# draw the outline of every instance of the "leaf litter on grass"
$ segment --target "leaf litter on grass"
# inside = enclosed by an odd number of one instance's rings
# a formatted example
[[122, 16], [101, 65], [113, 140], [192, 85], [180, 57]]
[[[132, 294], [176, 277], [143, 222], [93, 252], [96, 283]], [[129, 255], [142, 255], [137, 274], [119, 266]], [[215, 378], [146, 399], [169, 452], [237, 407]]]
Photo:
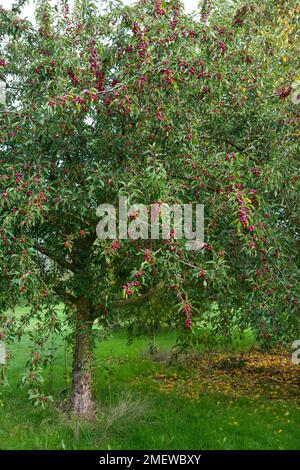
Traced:
[[230, 396], [235, 399], [243, 397], [254, 400], [261, 398], [272, 400], [289, 400], [300, 406], [300, 367], [291, 362], [291, 358], [288, 353], [276, 351], [271, 353], [265, 353], [257, 351], [253, 351], [239, 356], [233, 356], [227, 353], [218, 353], [208, 354], [191, 359], [187, 357], [185, 366], [177, 369], [171, 368], [162, 370], [162, 373], [153, 375], [151, 379], [153, 383], [158, 383], [160, 391], [167, 394], [175, 392], [187, 398], [196, 399], [203, 393], [220, 394]]

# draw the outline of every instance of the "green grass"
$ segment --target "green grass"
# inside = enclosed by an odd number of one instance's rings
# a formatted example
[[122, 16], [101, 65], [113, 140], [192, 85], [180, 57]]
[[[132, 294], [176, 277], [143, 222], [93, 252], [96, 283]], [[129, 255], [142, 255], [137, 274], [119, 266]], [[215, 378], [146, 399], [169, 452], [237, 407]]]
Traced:
[[[169, 395], [161, 393], [156, 382], [148, 379], [153, 374], [168, 372], [167, 366], [150, 360], [147, 354], [148, 338], [139, 336], [129, 347], [125, 332], [117, 332], [109, 339], [98, 343], [96, 353], [96, 389], [99, 402], [99, 418], [95, 424], [83, 424], [69, 417], [57, 407], [59, 397], [64, 397], [65, 384], [64, 379], [64, 347], [59, 347], [51, 379], [46, 375], [45, 386], [55, 399], [54, 404], [45, 410], [36, 410], [28, 403], [26, 390], [19, 386], [19, 378], [28, 356], [29, 342], [25, 337], [16, 347], [14, 359], [9, 370], [9, 379], [10, 387], [5, 390], [2, 396], [3, 405], [0, 409], [0, 449], [7, 449], [202, 449], [300, 449], [300, 409], [294, 403], [269, 401], [265, 399], [249, 400], [242, 398], [234, 400], [229, 396], [210, 394], [203, 394], [197, 400], [186, 399], [174, 393]], [[157, 341], [160, 350], [167, 350], [174, 344], [175, 336], [171, 331], [160, 334]], [[67, 354], [67, 368], [70, 369], [71, 359]], [[181, 372], [177, 366], [171, 370]], [[249, 337], [245, 344], [249, 345]]]

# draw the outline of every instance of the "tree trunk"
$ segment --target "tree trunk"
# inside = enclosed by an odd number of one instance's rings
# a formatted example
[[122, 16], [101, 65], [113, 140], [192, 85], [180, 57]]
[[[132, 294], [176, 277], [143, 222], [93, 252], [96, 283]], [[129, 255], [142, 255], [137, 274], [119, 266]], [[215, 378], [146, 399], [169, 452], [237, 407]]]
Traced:
[[71, 398], [73, 412], [79, 417], [86, 420], [92, 420], [95, 418], [96, 408], [96, 404], [93, 393], [93, 351], [92, 330], [93, 320], [90, 319], [88, 303], [84, 299], [80, 299], [78, 304], [73, 361], [72, 382], [73, 380], [72, 395], [72, 400]]

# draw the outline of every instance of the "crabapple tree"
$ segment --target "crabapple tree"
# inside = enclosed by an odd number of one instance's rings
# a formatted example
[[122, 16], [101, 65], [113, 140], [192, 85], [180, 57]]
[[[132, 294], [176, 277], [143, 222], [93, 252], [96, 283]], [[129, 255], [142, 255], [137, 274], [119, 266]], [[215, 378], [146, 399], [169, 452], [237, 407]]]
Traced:
[[[29, 387], [30, 398], [37, 404], [49, 401], [43, 390], [42, 373], [47, 364], [46, 344], [51, 334], [70, 334], [73, 348], [72, 408], [75, 413], [88, 419], [95, 414], [93, 345], [96, 323], [111, 325], [115, 316], [126, 315], [150, 299], [167, 307], [182, 339], [187, 340], [193, 336], [193, 320], [206, 315], [212, 302], [219, 304], [223, 324], [234, 320], [241, 328], [250, 327], [262, 345], [288, 339], [299, 331], [299, 310], [295, 293], [297, 229], [294, 202], [297, 189], [297, 167], [299, 110], [285, 91], [295, 77], [277, 91], [284, 72], [280, 66], [281, 49], [260, 38], [256, 3], [219, 10], [215, 1], [211, 13], [206, 2], [200, 15], [188, 16], [179, 1], [142, 1], [129, 8], [116, 1], [102, 4], [102, 12], [92, 0], [75, 0], [71, 9], [65, 0], [52, 2], [36, 0], [35, 23], [22, 19], [17, 5], [11, 10], [0, 9], [0, 78], [6, 89], [5, 103], [0, 104], [0, 289], [0, 339], [8, 344], [28, 333], [33, 345], [23, 383]], [[120, 196], [127, 196], [130, 203], [205, 204], [205, 241], [200, 251], [188, 251], [185, 240], [176, 239], [171, 229], [168, 240], [128, 239], [101, 240], [96, 236], [97, 208], [102, 202], [117, 205]], [[21, 303], [29, 306], [26, 314], [14, 315], [14, 308]], [[59, 302], [65, 305], [63, 318], [56, 313]], [[139, 219], [138, 211], [129, 217]]]

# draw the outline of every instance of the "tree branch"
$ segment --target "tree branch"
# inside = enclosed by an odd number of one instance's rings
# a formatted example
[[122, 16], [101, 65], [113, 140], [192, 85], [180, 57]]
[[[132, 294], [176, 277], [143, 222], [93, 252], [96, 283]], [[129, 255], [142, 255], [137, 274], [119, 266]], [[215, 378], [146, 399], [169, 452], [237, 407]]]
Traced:
[[61, 287], [57, 286], [58, 287], [53, 287], [54, 292], [58, 295], [62, 297], [69, 302], [73, 303], [71, 304], [76, 304], [77, 302], [77, 298], [71, 294], [67, 292], [63, 289]]
[[74, 265], [74, 264], [67, 261], [62, 257], [60, 257], [52, 253], [44, 247], [42, 245], [35, 243], [34, 248], [46, 256], [50, 259], [58, 264], [62, 267], [71, 271], [76, 274], [78, 271]]
[[155, 288], [149, 289], [149, 291], [137, 297], [130, 299], [119, 299], [115, 301], [111, 304], [110, 303], [109, 308], [113, 308], [124, 307], [137, 304], [145, 300], [154, 295], [158, 294], [159, 291], [163, 290], [165, 286], [164, 282], [160, 282]]

